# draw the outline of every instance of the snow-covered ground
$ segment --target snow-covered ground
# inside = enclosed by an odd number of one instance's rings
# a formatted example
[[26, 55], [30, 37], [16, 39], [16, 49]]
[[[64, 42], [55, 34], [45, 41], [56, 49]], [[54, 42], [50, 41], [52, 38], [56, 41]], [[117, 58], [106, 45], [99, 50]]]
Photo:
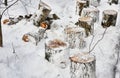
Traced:
[[[2, 48], [0, 48], [0, 78], [70, 78], [70, 74], [69, 65], [67, 68], [63, 69], [62, 69], [58, 67], [53, 64], [49, 63], [44, 57], [45, 57], [45, 51], [44, 47], [45, 40], [41, 40], [37, 46], [33, 43], [29, 42], [30, 43], [26, 43], [22, 41], [22, 36], [26, 33], [39, 30], [38, 29], [38, 28], [33, 25], [32, 21], [29, 22], [25, 20], [23, 20], [21, 21], [15, 25], [7, 26], [9, 25], [2, 25], [3, 36], [3, 40], [4, 44]], [[100, 11], [100, 21], [98, 25], [96, 22], [95, 27], [95, 38], [93, 42], [93, 46], [96, 42], [96, 41], [100, 39], [105, 29], [101, 27], [100, 23], [102, 19], [102, 14], [103, 10], [109, 9], [113, 9], [117, 11], [118, 11], [117, 25], [114, 27], [109, 27], [107, 30], [105, 35], [103, 39], [95, 48], [93, 52], [96, 56], [96, 72], [97, 78], [120, 78], [120, 57], [118, 57], [118, 53], [120, 56], [120, 49], [116, 49], [116, 45], [120, 46], [120, 41], [118, 41], [120, 37], [120, 31], [119, 27], [120, 23], [120, 4], [117, 5], [113, 4], [110, 6], [107, 2], [107, 0], [101, 0], [100, 6], [98, 8]], [[62, 22], [59, 23], [63, 26], [70, 25], [72, 25], [71, 22], [75, 23], [78, 19], [78, 18], [75, 14], [75, 0], [41, 0], [47, 3], [52, 8], [52, 12], [50, 13], [55, 13], [60, 17]], [[7, 11], [3, 17], [3, 19], [8, 17], [8, 15], [12, 16], [12, 17], [20, 15], [20, 14], [23, 15], [27, 14], [26, 9], [28, 9], [28, 13], [33, 13], [37, 11], [39, 1], [35, 0], [30, 0], [31, 2], [25, 9], [22, 3], [20, 2], [14, 6], [10, 8], [8, 12]], [[86, 38], [87, 44], [89, 44], [91, 40], [92, 36]], [[116, 69], [117, 73], [116, 72], [116, 77], [114, 77], [114, 73], [115, 73], [114, 69]], [[83, 51], [88, 51], [88, 45], [87, 48]], [[30, 3], [26, 0], [24, 1], [27, 3]], [[59, 29], [58, 33], [60, 31]], [[118, 60], [118, 64], [117, 62]]]

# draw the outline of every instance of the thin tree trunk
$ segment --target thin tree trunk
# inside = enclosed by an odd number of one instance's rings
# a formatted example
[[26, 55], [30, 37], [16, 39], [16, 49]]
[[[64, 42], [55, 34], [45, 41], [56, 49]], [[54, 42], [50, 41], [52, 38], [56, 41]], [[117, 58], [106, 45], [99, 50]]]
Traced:
[[0, 47], [4, 46], [3, 45], [2, 38], [2, 25], [1, 21], [2, 19], [2, 15], [0, 15]]

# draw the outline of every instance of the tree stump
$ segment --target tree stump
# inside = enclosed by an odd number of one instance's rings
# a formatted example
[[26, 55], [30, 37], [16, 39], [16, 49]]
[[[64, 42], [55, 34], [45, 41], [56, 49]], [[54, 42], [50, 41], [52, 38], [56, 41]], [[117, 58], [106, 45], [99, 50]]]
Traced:
[[118, 1], [120, 0], [108, 0], [108, 2], [111, 6], [112, 3], [117, 4], [118, 4]]
[[67, 43], [62, 41], [58, 39], [53, 39], [55, 40], [51, 40], [47, 42], [46, 41], [45, 48], [45, 59], [54, 64], [62, 68], [66, 68], [69, 63], [69, 51], [68, 44]]
[[95, 7], [99, 6], [100, 2], [100, 0], [90, 0], [90, 5], [94, 6]]
[[83, 17], [88, 17], [88, 16], [92, 17], [94, 22], [98, 22], [99, 20], [99, 10], [96, 8], [84, 8], [81, 15]]
[[92, 18], [90, 17], [83, 17], [79, 19], [78, 24], [79, 26], [85, 29], [86, 37], [93, 33], [93, 29], [94, 23]]
[[95, 57], [91, 55], [88, 53], [80, 53], [75, 55], [71, 57], [70, 58], [71, 64], [70, 68], [71, 74], [71, 78], [96, 78], [95, 73], [96, 69], [95, 71]]
[[115, 26], [116, 25], [117, 15], [118, 14], [117, 11], [113, 10], [104, 10], [103, 13], [102, 25], [104, 28], [112, 26]]
[[65, 42], [66, 40], [69, 44], [69, 48], [73, 49], [76, 48], [81, 49], [85, 47], [86, 46], [86, 42], [84, 41], [85, 33], [84, 29], [79, 27], [67, 27], [67, 29], [66, 27], [64, 31], [65, 33]]
[[89, 0], [77, 0], [76, 5], [76, 12], [80, 17], [81, 15], [81, 11], [82, 13], [83, 8], [85, 8], [89, 6]]
[[43, 2], [42, 2], [39, 4], [38, 11], [34, 16], [34, 21], [33, 19], [34, 25], [39, 26], [41, 25], [39, 24], [46, 21], [44, 20], [46, 20], [48, 16], [51, 11], [51, 7], [46, 4]]

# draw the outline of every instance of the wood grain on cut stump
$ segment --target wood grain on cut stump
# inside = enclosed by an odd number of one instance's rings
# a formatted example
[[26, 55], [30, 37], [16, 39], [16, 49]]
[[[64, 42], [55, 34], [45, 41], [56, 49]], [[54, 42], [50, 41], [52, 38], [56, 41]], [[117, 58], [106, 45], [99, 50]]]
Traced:
[[70, 58], [71, 64], [70, 68], [71, 74], [71, 78], [96, 78], [95, 75], [95, 70], [96, 72], [95, 67], [95, 57], [91, 55], [88, 53], [80, 53], [75, 55], [71, 57]]
[[102, 25], [105, 29], [105, 27], [114, 26], [116, 25], [117, 15], [118, 14], [117, 11], [113, 10], [104, 10], [103, 13]]
[[76, 48], [81, 49], [85, 47], [86, 45], [86, 43], [84, 39], [85, 35], [85, 32], [83, 28], [77, 27], [67, 27], [67, 29], [66, 27], [64, 31], [65, 33], [65, 40], [69, 43], [69, 47], [72, 49]]
[[82, 12], [81, 17], [88, 17], [88, 16], [93, 18], [94, 23], [95, 22], [98, 22], [99, 20], [99, 10], [96, 8], [92, 8], [94, 7], [90, 8], [92, 7], [88, 8], [84, 8]]
[[69, 61], [69, 51], [68, 44], [67, 43], [62, 41], [58, 39], [53, 39], [55, 40], [51, 40], [47, 42], [46, 41], [45, 48], [45, 59], [54, 64], [62, 68], [64, 68], [68, 65]]
[[94, 23], [92, 18], [90, 17], [81, 17], [78, 22], [78, 25], [83, 28], [85, 29], [86, 36], [89, 36], [91, 33], [92, 35]]

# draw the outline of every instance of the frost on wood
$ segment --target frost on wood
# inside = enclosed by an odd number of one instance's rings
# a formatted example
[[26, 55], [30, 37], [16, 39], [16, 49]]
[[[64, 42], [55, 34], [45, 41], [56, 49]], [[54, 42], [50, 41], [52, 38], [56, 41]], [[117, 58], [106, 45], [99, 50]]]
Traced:
[[118, 14], [117, 11], [113, 10], [104, 10], [103, 13], [102, 25], [105, 29], [105, 27], [114, 26], [116, 25], [117, 15]]
[[82, 49], [83, 48], [86, 46], [86, 42], [84, 41], [85, 33], [84, 29], [79, 27], [67, 27], [67, 29], [66, 27], [64, 31], [65, 33], [65, 39], [69, 44], [69, 48], [73, 49], [76, 48]]
[[77, 0], [76, 3], [76, 13], [81, 16], [81, 13], [83, 9], [84, 8], [89, 6], [89, 0]]
[[90, 17], [81, 17], [78, 21], [78, 25], [83, 28], [85, 29], [86, 36], [89, 36], [91, 33], [92, 35], [94, 23], [92, 18]]
[[26, 41], [24, 42], [29, 42], [30, 41], [36, 44], [37, 45], [41, 40], [42, 39], [44, 38], [45, 29], [41, 28], [40, 28], [38, 32], [34, 33], [33, 32], [27, 33], [23, 35], [22, 40]]
[[100, 2], [100, 0], [90, 0], [90, 5], [94, 6], [95, 7], [99, 6]]
[[99, 20], [99, 10], [96, 8], [92, 8], [94, 7], [90, 8], [92, 7], [88, 8], [84, 8], [81, 15], [83, 17], [88, 17], [88, 16], [92, 17], [94, 22], [98, 22]]
[[69, 63], [69, 49], [67, 43], [64, 42], [58, 39], [53, 39], [55, 40], [51, 40], [47, 42], [46, 41], [45, 48], [45, 59], [54, 64], [62, 68], [66, 68], [66, 67]]
[[40, 2], [38, 9], [38, 13], [33, 16], [35, 17], [33, 21], [34, 21], [34, 25], [39, 26], [40, 26], [40, 23], [45, 21], [46, 20], [48, 16], [51, 11], [50, 5], [49, 7], [47, 4], [46, 4], [42, 2]]
[[88, 53], [80, 53], [75, 55], [71, 57], [70, 58], [71, 64], [70, 68], [71, 78], [96, 78], [95, 74], [96, 70], [95, 69], [95, 57], [91, 55]]

